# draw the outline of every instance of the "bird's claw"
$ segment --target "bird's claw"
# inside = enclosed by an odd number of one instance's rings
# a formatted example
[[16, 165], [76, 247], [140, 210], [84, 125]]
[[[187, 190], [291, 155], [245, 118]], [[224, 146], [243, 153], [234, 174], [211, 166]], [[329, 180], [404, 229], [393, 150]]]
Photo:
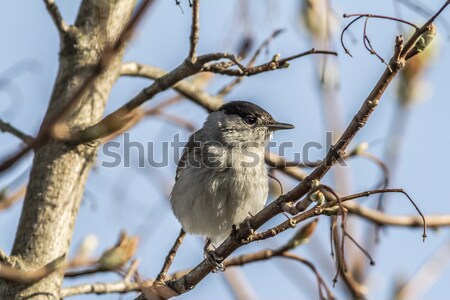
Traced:
[[225, 271], [225, 268], [223, 264], [223, 258], [219, 256], [212, 250], [206, 250], [204, 254], [206, 259], [214, 268], [213, 272], [224, 271]]
[[243, 244], [247, 244], [251, 241], [250, 240], [249, 238], [255, 233], [255, 230], [252, 228], [251, 221], [250, 221], [253, 216], [249, 213], [250, 217], [248, 217], [244, 220], [243, 224], [245, 224], [245, 229], [247, 234], [247, 238], [241, 240], [241, 243]]
[[247, 217], [245, 220], [245, 223], [247, 228], [246, 228], [249, 233], [249, 235], [250, 235], [254, 234], [255, 230], [252, 228], [251, 221], [250, 222], [252, 215], [251, 217]]

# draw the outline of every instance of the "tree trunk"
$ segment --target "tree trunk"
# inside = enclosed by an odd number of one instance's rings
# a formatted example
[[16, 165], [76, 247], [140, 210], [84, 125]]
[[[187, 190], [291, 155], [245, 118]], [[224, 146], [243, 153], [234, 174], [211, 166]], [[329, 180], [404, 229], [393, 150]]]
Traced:
[[[87, 145], [72, 147], [62, 143], [51, 141], [42, 146], [36, 151], [20, 221], [9, 262], [16, 267], [26, 270], [36, 269], [67, 253], [71, 242], [72, 234], [80, 203], [83, 196], [86, 179], [95, 158], [97, 146]], [[115, 39], [126, 24], [135, 6], [135, 0], [83, 0], [75, 24], [68, 33], [61, 36], [60, 66], [45, 119], [61, 111], [61, 110], [87, 75], [96, 72], [95, 65], [104, 46]], [[70, 128], [82, 128], [98, 121], [101, 117], [111, 89], [118, 75], [122, 54], [120, 52], [108, 68], [83, 95], [77, 105], [65, 120]], [[58, 299], [63, 276], [63, 271], [56, 271], [39, 282], [29, 285], [0, 280], [0, 299]]]

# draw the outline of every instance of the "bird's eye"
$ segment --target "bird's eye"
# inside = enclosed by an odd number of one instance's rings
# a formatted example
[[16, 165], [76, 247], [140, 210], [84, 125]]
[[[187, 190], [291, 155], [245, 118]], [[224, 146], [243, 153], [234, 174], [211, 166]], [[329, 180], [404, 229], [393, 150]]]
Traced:
[[252, 125], [254, 125], [256, 123], [257, 119], [255, 116], [251, 115], [246, 115], [244, 118], [244, 120], [247, 124]]

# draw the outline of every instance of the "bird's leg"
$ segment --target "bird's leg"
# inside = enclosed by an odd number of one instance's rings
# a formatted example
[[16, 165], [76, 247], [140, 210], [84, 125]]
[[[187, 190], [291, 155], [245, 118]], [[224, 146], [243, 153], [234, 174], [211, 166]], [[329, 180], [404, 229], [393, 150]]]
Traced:
[[245, 244], [249, 243], [249, 237], [255, 233], [255, 231], [252, 227], [251, 222], [251, 218], [253, 218], [253, 216], [249, 211], [248, 214], [249, 216], [245, 218], [244, 222], [242, 224], [246, 225], [245, 226], [244, 230], [245, 229], [247, 233], [247, 238], [242, 240], [241, 239], [241, 243]]
[[232, 226], [231, 232], [231, 236], [234, 238], [236, 238], [238, 231], [237, 227], [234, 223]]
[[[223, 258], [218, 256], [215, 252], [216, 249], [209, 238], [206, 238], [204, 249], [204, 256], [208, 261], [214, 268], [214, 272], [220, 271], [224, 271], [225, 269], [223, 263]], [[214, 249], [209, 249], [212, 248]]]

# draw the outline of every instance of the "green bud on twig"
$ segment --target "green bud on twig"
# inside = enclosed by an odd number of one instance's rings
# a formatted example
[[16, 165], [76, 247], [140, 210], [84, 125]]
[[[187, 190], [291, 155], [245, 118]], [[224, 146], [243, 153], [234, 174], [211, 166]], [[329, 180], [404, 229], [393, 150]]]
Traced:
[[318, 219], [315, 219], [307, 224], [300, 228], [296, 233], [289, 241], [286, 245], [287, 249], [287, 250], [291, 250], [303, 244], [307, 243], [317, 227]]

